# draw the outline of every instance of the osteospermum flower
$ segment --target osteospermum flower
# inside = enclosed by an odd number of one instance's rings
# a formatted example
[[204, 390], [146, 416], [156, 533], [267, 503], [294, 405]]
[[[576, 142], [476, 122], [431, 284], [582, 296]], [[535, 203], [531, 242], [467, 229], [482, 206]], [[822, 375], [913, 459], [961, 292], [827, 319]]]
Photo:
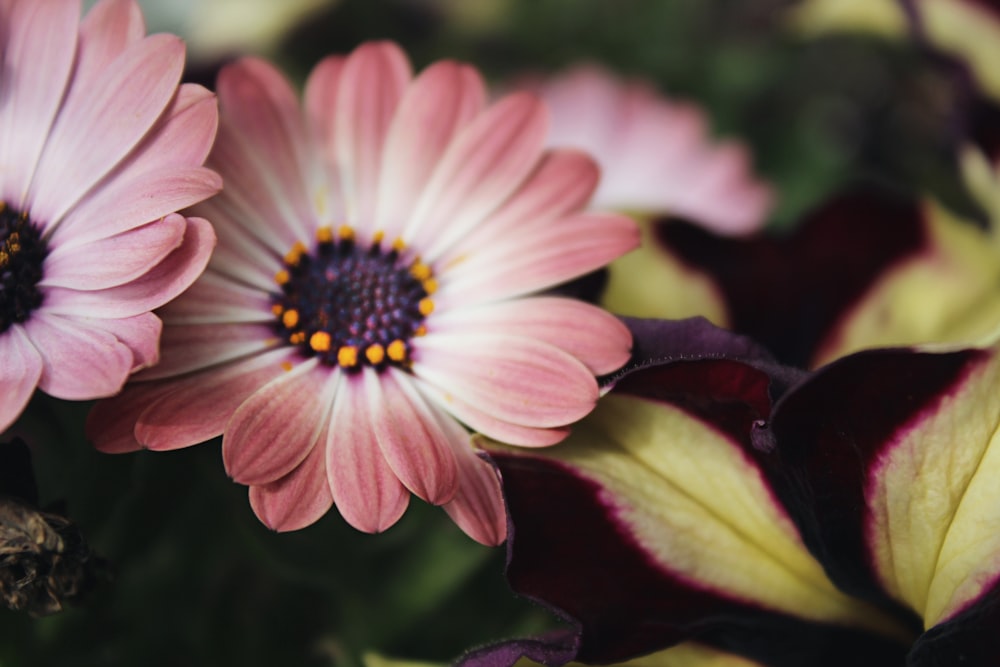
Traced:
[[618, 320], [590, 304], [538, 292], [595, 269], [635, 246], [638, 237], [632, 221], [616, 215], [581, 212], [597, 182], [597, 168], [588, 157], [573, 151], [543, 152], [547, 116], [538, 99], [526, 93], [509, 96], [486, 109], [484, 84], [472, 68], [452, 62], [436, 63], [413, 81], [406, 57], [395, 45], [376, 42], [318, 64], [307, 83], [303, 110], [285, 79], [265, 61], [245, 59], [222, 70], [218, 83], [222, 123], [210, 163], [227, 179], [226, 191], [197, 209], [214, 221], [221, 241], [207, 272], [191, 289], [161, 312], [166, 324], [160, 365], [141, 374], [122, 396], [99, 404], [88, 420], [89, 434], [104, 452], [179, 448], [223, 434], [222, 455], [229, 475], [250, 487], [250, 503], [262, 522], [286, 531], [313, 523], [334, 504], [349, 523], [366, 532], [382, 531], [399, 519], [411, 493], [444, 508], [474, 539], [491, 544], [504, 540], [506, 524], [496, 474], [472, 449], [464, 425], [514, 444], [544, 447], [565, 438], [569, 424], [591, 411], [599, 392], [593, 375], [612, 371], [627, 359], [631, 335]]
[[716, 233], [727, 235], [747, 234], [760, 228], [771, 205], [772, 191], [752, 173], [746, 147], [735, 141], [716, 142], [709, 135], [706, 114], [694, 104], [667, 99], [642, 80], [622, 80], [601, 67], [589, 64], [577, 66], [550, 79], [532, 84], [549, 107], [553, 118], [548, 142], [552, 146], [574, 146], [593, 154], [602, 168], [602, 179], [592, 201], [595, 207], [629, 211], [655, 217], [669, 214], [690, 218]]
[[0, 355], [0, 432], [13, 424], [36, 388], [63, 399], [89, 399], [116, 394], [132, 371], [155, 362], [161, 322], [150, 312], [187, 288], [204, 268], [215, 240], [210, 226], [203, 220], [173, 213], [219, 191], [219, 176], [202, 167], [216, 129], [217, 113], [213, 96], [199, 86], [178, 86], [184, 59], [183, 42], [170, 35], [146, 36], [138, 5], [128, 0], [101, 0], [80, 22], [81, 2], [72, 0], [16, 0], [0, 4], [3, 73], [0, 77]]

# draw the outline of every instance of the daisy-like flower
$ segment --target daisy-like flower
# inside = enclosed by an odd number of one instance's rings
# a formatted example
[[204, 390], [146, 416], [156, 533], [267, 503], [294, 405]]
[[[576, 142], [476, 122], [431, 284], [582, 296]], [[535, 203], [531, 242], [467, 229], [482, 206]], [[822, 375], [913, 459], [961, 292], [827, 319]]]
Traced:
[[250, 487], [250, 503], [261, 521], [279, 531], [311, 525], [334, 504], [349, 523], [368, 533], [385, 530], [400, 518], [412, 493], [445, 509], [462, 529], [479, 542], [497, 544], [505, 538], [506, 525], [497, 476], [472, 448], [465, 426], [510, 443], [534, 447], [554, 444], [568, 434], [567, 426], [592, 410], [599, 392], [594, 376], [612, 371], [627, 360], [631, 338], [623, 324], [595, 306], [538, 292], [598, 268], [637, 245], [634, 223], [619, 215], [582, 212], [598, 180], [597, 166], [575, 150], [544, 151], [547, 115], [536, 97], [520, 92], [487, 107], [485, 87], [473, 68], [452, 62], [435, 63], [414, 80], [406, 56], [390, 43], [369, 43], [346, 57], [331, 57], [317, 66], [307, 82], [303, 109], [282, 75], [262, 60], [244, 59], [222, 70], [218, 83], [221, 117], [219, 139], [208, 162], [226, 178], [226, 191], [196, 209], [214, 222], [220, 243], [207, 271], [192, 289], [160, 312], [166, 324], [160, 365], [139, 375], [121, 396], [98, 404], [88, 420], [89, 435], [103, 452], [187, 447], [223, 433], [222, 455], [231, 478]]
[[647, 84], [638, 80], [622, 80], [599, 66], [589, 64], [577, 66], [550, 79], [527, 85], [538, 92], [551, 110], [552, 124], [548, 141], [551, 146], [573, 146], [591, 153], [602, 167], [602, 179], [592, 202], [595, 207], [629, 211], [654, 217], [676, 215], [695, 220], [706, 228], [723, 235], [740, 235], [759, 230], [772, 203], [772, 190], [752, 174], [746, 147], [735, 141], [716, 142], [709, 136], [705, 113], [693, 104], [666, 99]]
[[16, 0], [0, 3], [3, 73], [0, 77], [0, 360], [0, 431], [6, 430], [18, 417], [36, 388], [63, 399], [89, 399], [116, 394], [133, 370], [155, 363], [162, 322], [150, 312], [185, 290], [204, 269], [216, 238], [207, 222], [174, 213], [216, 193], [222, 185], [217, 175], [203, 166], [217, 126], [217, 110], [213, 96], [199, 86], [179, 85], [185, 48], [176, 36], [146, 35], [139, 7], [131, 0], [101, 0], [80, 22], [81, 2], [72, 0]]

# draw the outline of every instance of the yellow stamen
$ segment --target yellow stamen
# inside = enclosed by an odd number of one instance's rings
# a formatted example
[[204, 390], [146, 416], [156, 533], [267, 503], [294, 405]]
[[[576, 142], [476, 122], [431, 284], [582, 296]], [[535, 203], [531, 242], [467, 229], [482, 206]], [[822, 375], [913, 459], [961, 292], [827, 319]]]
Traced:
[[316, 231], [316, 238], [317, 242], [323, 244], [332, 243], [333, 239], [333, 232], [332, 227], [328, 226], [318, 227]]
[[353, 346], [342, 346], [337, 353], [337, 360], [339, 365], [346, 368], [350, 368], [356, 366], [358, 362], [358, 349]]
[[317, 352], [326, 352], [330, 350], [331, 344], [331, 336], [326, 332], [320, 331], [312, 334], [309, 340], [309, 344], [310, 348]]
[[422, 286], [424, 290], [427, 294], [432, 294], [436, 292], [438, 288], [438, 284], [436, 280], [432, 278], [428, 278], [422, 282]]
[[352, 241], [355, 237], [355, 233], [353, 228], [348, 225], [341, 225], [338, 229], [338, 235], [341, 240], [348, 241]]
[[397, 362], [401, 362], [405, 360], [407, 355], [406, 345], [402, 340], [396, 339], [389, 344], [386, 351], [390, 359]]
[[289, 372], [293, 369], [293, 365], [292, 363], [287, 361], [283, 361], [281, 364], [282, 369], [287, 372]]
[[299, 322], [299, 313], [294, 309], [289, 309], [282, 314], [282, 322], [287, 329], [292, 329], [296, 327]]
[[380, 230], [373, 233], [372, 242], [374, 246], [381, 243], [385, 236], [385, 231]]
[[381, 344], [374, 344], [366, 348], [365, 355], [369, 362], [374, 365], [380, 364], [385, 359], [385, 350]]
[[432, 269], [427, 265], [417, 260], [410, 268], [410, 274], [419, 281], [424, 281], [432, 277]]
[[297, 241], [289, 252], [285, 255], [284, 260], [287, 265], [294, 266], [298, 264], [303, 254], [307, 253], [307, 248], [301, 241]]
[[289, 343], [296, 345], [302, 344], [306, 340], [305, 332], [299, 331], [292, 334], [289, 338]]
[[286, 270], [279, 270], [275, 275], [275, 282], [279, 285], [283, 285], [287, 284], [290, 280], [290, 273]]
[[273, 304], [271, 308], [272, 312], [275, 316], [281, 316], [284, 311], [284, 307], [280, 304]]
[[434, 303], [432, 299], [428, 298], [424, 298], [419, 301], [418, 305], [418, 309], [422, 316], [426, 316], [430, 315], [434, 310]]
[[405, 241], [401, 238], [396, 238], [392, 244], [392, 249], [398, 252], [402, 252], [406, 247]]

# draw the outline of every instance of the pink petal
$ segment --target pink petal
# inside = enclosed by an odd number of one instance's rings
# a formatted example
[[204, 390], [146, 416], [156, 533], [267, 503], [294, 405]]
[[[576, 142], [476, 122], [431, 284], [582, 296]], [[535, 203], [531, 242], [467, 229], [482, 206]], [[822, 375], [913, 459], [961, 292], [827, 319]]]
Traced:
[[450, 448], [447, 434], [440, 429], [431, 410], [411, 384], [411, 379], [404, 373], [391, 368], [381, 374], [372, 368], [366, 368], [363, 373], [368, 402], [376, 416], [372, 425], [381, 453], [400, 481], [413, 493], [430, 503], [438, 505], [448, 502], [455, 494], [458, 481], [455, 457]]
[[[246, 237], [243, 243], [258, 242], [278, 257], [282, 256], [298, 241], [311, 241], [312, 233], [305, 232], [308, 226], [316, 227], [316, 214], [310, 211], [304, 220], [300, 222], [301, 194], [292, 189], [285, 193], [283, 184], [287, 177], [277, 173], [269, 163], [263, 149], [254, 146], [255, 138], [245, 136], [232, 127], [224, 113], [208, 165], [225, 176], [225, 188], [219, 197], [196, 209], [199, 215], [207, 217], [220, 226], [219, 234], [229, 242], [236, 243], [242, 237]], [[226, 217], [218, 223], [207, 207], [212, 207], [222, 210]], [[247, 100], [245, 104], [253, 104], [255, 100]], [[234, 100], [229, 106], [237, 104]]]
[[385, 418], [383, 414], [374, 414], [366, 394], [362, 378], [358, 376], [344, 375], [337, 391], [326, 442], [327, 474], [334, 501], [345, 520], [359, 530], [371, 533], [382, 532], [395, 524], [404, 512], [409, 501], [409, 493], [386, 462], [378, 445], [373, 428], [375, 421]]
[[233, 413], [224, 433], [222, 447], [223, 460], [228, 474], [237, 482], [249, 485], [260, 485], [275, 481], [289, 473], [304, 460], [320, 435], [329, 413], [336, 381], [328, 368], [320, 366], [316, 359], [300, 364], [256, 391]]
[[654, 214], [671, 213], [695, 220], [720, 234], [746, 234], [759, 228], [771, 203], [770, 189], [753, 175], [745, 148], [736, 142], [716, 142], [710, 135], [705, 113], [695, 106], [664, 98], [644, 82], [624, 81], [598, 66], [580, 66], [537, 87], [551, 109], [553, 121], [548, 145], [578, 147], [593, 155], [602, 166], [603, 176], [592, 207]]
[[[250, 487], [249, 498], [252, 509], [261, 521], [271, 529], [281, 532], [301, 529], [314, 523], [329, 511], [333, 503], [326, 472], [325, 450], [321, 443], [314, 443], [306, 459], [288, 474], [272, 483]], [[327, 428], [323, 428], [321, 436], [324, 440]]]
[[304, 108], [311, 139], [320, 158], [319, 175], [321, 182], [313, 185], [309, 191], [323, 193], [316, 210], [321, 220], [347, 220], [337, 164], [336, 124], [339, 89], [345, 58], [338, 56], [328, 56], [315, 66], [306, 83], [304, 95]]
[[283, 266], [282, 257], [288, 248], [278, 249], [278, 239], [263, 240], [258, 230], [271, 228], [270, 223], [260, 216], [260, 211], [252, 211], [236, 200], [236, 189], [228, 179], [226, 189], [219, 195], [194, 207], [191, 212], [211, 221], [219, 239], [219, 243], [212, 258], [211, 267], [216, 272], [264, 292], [275, 290], [274, 276]]
[[214, 323], [165, 327], [161, 341], [163, 360], [156, 367], [148, 369], [142, 376], [142, 380], [151, 380], [180, 375], [233, 361], [256, 354], [262, 353], [283, 343], [275, 334], [273, 326], [241, 323], [236, 324]]
[[[304, 188], [311, 152], [296, 95], [285, 78], [275, 67], [260, 59], [244, 58], [224, 68], [219, 75], [217, 87], [226, 130], [223, 149], [232, 148], [231, 142], [238, 142], [244, 169], [235, 170], [227, 152], [219, 164], [228, 181], [231, 174], [240, 174], [232, 183], [244, 195], [250, 194], [247, 189], [256, 181], [261, 189], [260, 194], [274, 201], [280, 215], [271, 218], [277, 238], [277, 248], [283, 252], [297, 241], [309, 240], [311, 230], [318, 226], [309, 194]], [[257, 172], [258, 176], [243, 175], [250, 170]]]
[[167, 165], [182, 166], [198, 166], [204, 163], [212, 147], [218, 127], [219, 117], [217, 100], [214, 94], [200, 85], [185, 83], [180, 86], [172, 102], [152, 130], [124, 163], [126, 169], [137, 171], [152, 171]]
[[183, 244], [163, 261], [140, 278], [125, 285], [108, 289], [88, 292], [58, 287], [53, 287], [46, 290], [45, 310], [57, 314], [84, 317], [122, 318], [132, 316], [155, 309], [175, 297], [189, 286], [205, 268], [215, 242], [214, 232], [208, 222], [199, 218], [187, 218], [188, 225]]
[[342, 189], [344, 194], [348, 221], [361, 230], [372, 232], [383, 148], [390, 124], [402, 96], [411, 78], [411, 68], [405, 55], [395, 44], [388, 42], [369, 42], [358, 47], [347, 59], [340, 77], [336, 113], [336, 145], [338, 162], [341, 166]]
[[2, 196], [5, 202], [22, 210], [27, 209], [25, 199], [40, 156], [62, 99], [74, 61], [81, 6], [79, 0], [62, 2], [18, 2], [8, 7], [2, 16], [5, 42], [2, 46], [3, 73], [0, 80], [0, 152], [6, 165], [3, 171]]
[[596, 306], [573, 299], [557, 297], [534, 297], [505, 301], [474, 309], [459, 309], [442, 314], [433, 320], [433, 332], [449, 333], [461, 336], [465, 331], [475, 335], [493, 332], [503, 332], [540, 340], [569, 353], [584, 363], [593, 374], [601, 375], [613, 372], [622, 366], [629, 358], [631, 349], [631, 335], [627, 327], [616, 317]]
[[324, 157], [331, 162], [335, 160], [336, 152], [335, 145], [337, 136], [336, 129], [336, 116], [334, 112], [337, 106], [340, 82], [346, 58], [339, 56], [329, 56], [320, 61], [311, 72], [305, 86], [304, 97], [304, 109], [312, 137], [319, 142], [319, 148]]
[[159, 356], [159, 344], [162, 327], [161, 319], [152, 313], [144, 313], [133, 317], [116, 319], [77, 318], [80, 323], [89, 328], [94, 328], [107, 332], [129, 347], [133, 354], [132, 373], [157, 363]]
[[[445, 511], [460, 528], [474, 540], [488, 546], [500, 545], [507, 537], [507, 525], [505, 507], [498, 473], [491, 464], [475, 453], [464, 430], [456, 424], [455, 435], [451, 441], [460, 467], [460, 482], [459, 489], [454, 499], [444, 506]], [[466, 437], [459, 439], [459, 430]]]
[[553, 220], [581, 210], [585, 207], [599, 180], [600, 172], [595, 162], [586, 154], [571, 150], [555, 150], [545, 153], [532, 174], [503, 205], [440, 258], [439, 263], [446, 267], [461, 263], [471, 255], [500, 241], [532, 234], [534, 229]]
[[145, 25], [141, 10], [135, 0], [100, 0], [89, 11], [80, 25], [80, 44], [74, 78], [77, 86], [84, 87], [92, 85], [101, 74], [102, 70], [111, 65], [118, 56], [130, 46], [145, 37]]
[[547, 447], [562, 441], [570, 434], [569, 427], [553, 428], [537, 428], [524, 426], [499, 419], [488, 409], [480, 409], [461, 399], [431, 384], [417, 381], [420, 391], [444, 411], [454, 416], [473, 430], [487, 435], [492, 438], [502, 442], [525, 447]]
[[446, 274], [442, 273], [442, 288], [436, 299], [445, 307], [489, 302], [535, 292], [567, 281], [601, 267], [639, 245], [639, 230], [633, 221], [623, 216], [612, 214], [585, 213], [565, 218], [541, 227], [531, 234], [506, 239], [469, 256], [460, 264]]
[[529, 175], [539, 159], [546, 130], [546, 113], [539, 101], [529, 94], [517, 94], [505, 98], [480, 115], [460, 132], [441, 159], [412, 214], [403, 238], [417, 245], [427, 260], [433, 261], [483, 220], [508, 197]]
[[72, 237], [82, 241], [114, 233], [158, 218], [196, 203], [217, 193], [222, 187], [221, 177], [200, 167], [212, 145], [218, 122], [218, 111], [214, 95], [200, 86], [185, 83], [179, 89], [171, 105], [139, 146], [106, 177], [104, 183], [65, 215], [57, 230], [64, 238], [72, 228]]
[[123, 393], [97, 402], [88, 415], [84, 429], [86, 437], [98, 451], [111, 454], [127, 453], [138, 450], [141, 446], [134, 434], [137, 420], [140, 414], [159, 398], [173, 390], [175, 385], [168, 383], [139, 383], [130, 385]]
[[380, 173], [378, 202], [375, 229], [383, 231], [391, 238], [399, 237], [436, 165], [457, 132], [469, 123], [483, 109], [485, 102], [485, 86], [476, 71], [470, 67], [444, 60], [431, 66], [418, 76], [402, 98], [386, 139], [385, 154], [389, 159], [385, 160]]
[[[274, 379], [284, 375], [289, 364], [297, 360], [297, 355], [287, 347], [176, 379], [130, 385], [123, 395], [126, 401], [132, 392], [146, 391], [146, 387], [166, 386], [169, 390], [157, 393], [144, 403], [133, 417], [135, 437], [143, 446], [153, 450], [175, 449], [200, 443], [222, 434], [231, 416], [250, 395]], [[112, 420], [122, 418], [111, 415]]]
[[744, 235], [759, 230], [772, 203], [773, 194], [767, 185], [750, 179], [749, 160], [745, 149], [741, 144], [729, 143], [702, 149], [698, 161], [690, 160], [690, 171], [686, 172], [686, 177], [672, 179], [677, 191], [673, 199], [672, 213], [699, 221], [704, 227], [722, 235]]
[[154, 450], [167, 450], [190, 446], [220, 435], [233, 412], [255, 390], [285, 372], [281, 365], [290, 356], [288, 350], [279, 350], [266, 355], [227, 365], [207, 373], [192, 374], [182, 378], [153, 382], [131, 382], [121, 394], [97, 402], [89, 414], [85, 426], [85, 433], [99, 451], [107, 453], [121, 453], [134, 451], [144, 446]]
[[39, 285], [44, 287], [59, 286], [82, 290], [100, 290], [122, 285], [138, 278], [163, 260], [182, 243], [187, 226], [185, 219], [178, 215], [162, 219], [114, 236], [90, 243], [55, 245], [44, 263], [44, 276]]
[[213, 171], [199, 166], [181, 167], [168, 165], [154, 171], [126, 173], [82, 199], [66, 216], [52, 236], [57, 245], [77, 245], [106, 238], [157, 220], [201, 201], [219, 192], [222, 187], [222, 179]]
[[184, 60], [184, 46], [178, 37], [162, 34], [149, 37], [128, 47], [104, 72], [101, 78], [79, 94], [70, 96], [52, 129], [51, 136], [41, 157], [31, 192], [32, 212], [52, 225], [139, 142], [170, 102], [176, 91]]
[[43, 371], [43, 363], [40, 353], [32, 344], [21, 325], [16, 324], [0, 335], [0, 357], [3, 361], [0, 365], [0, 384], [3, 388], [0, 398], [0, 433], [6, 431], [15, 421], [24, 409], [33, 394]]
[[172, 325], [212, 324], [227, 323], [273, 323], [275, 318], [271, 310], [272, 301], [269, 295], [257, 289], [245, 286], [215, 272], [209, 267], [192, 286], [181, 295], [161, 308], [158, 312], [165, 321]]
[[113, 335], [104, 330], [87, 326], [86, 321], [52, 315], [42, 309], [33, 313], [30, 320], [24, 324], [24, 329], [41, 355], [43, 367], [38, 387], [52, 396], [70, 400], [85, 400], [109, 396], [120, 391], [134, 365], [132, 350]]
[[455, 396], [498, 419], [523, 426], [547, 428], [564, 426], [580, 419], [592, 410], [598, 397], [597, 383], [587, 368], [571, 355], [544, 342], [518, 336], [497, 334], [465, 335], [435, 334], [414, 340], [413, 373], [419, 378], [438, 387], [446, 395]]
[[471, 445], [470, 437], [466, 430], [451, 417], [436, 408], [431, 408], [434, 419], [441, 429], [458, 464], [458, 489], [453, 499], [444, 505], [444, 509], [456, 524], [473, 539], [485, 545], [492, 546], [502, 543], [506, 537], [507, 526], [506, 515], [498, 474], [492, 465], [478, 456]]

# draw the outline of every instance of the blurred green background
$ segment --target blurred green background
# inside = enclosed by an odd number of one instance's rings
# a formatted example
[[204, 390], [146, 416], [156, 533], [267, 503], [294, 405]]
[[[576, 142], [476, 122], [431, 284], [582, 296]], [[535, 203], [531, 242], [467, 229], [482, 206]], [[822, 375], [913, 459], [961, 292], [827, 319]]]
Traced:
[[[112, 456], [97, 454], [81, 437], [87, 404], [70, 404], [39, 396], [14, 430], [32, 444], [43, 503], [63, 499], [95, 549], [114, 564], [114, 580], [98, 589], [84, 605], [41, 620], [0, 608], [0, 666], [207, 665], [359, 665], [366, 650], [407, 659], [448, 661], [465, 649], [494, 639], [537, 632], [554, 622], [545, 611], [512, 596], [503, 580], [504, 548], [488, 549], [470, 542], [441, 511], [414, 500], [401, 523], [379, 537], [357, 533], [332, 512], [315, 526], [290, 534], [272, 534], [253, 517], [243, 488], [226, 479], [217, 441], [185, 451]], [[343, 0], [338, 2], [257, 0], [151, 0], [143, 3], [151, 31], [172, 30], [190, 38], [191, 80], [209, 81], [220, 63], [244, 52], [274, 57], [299, 82], [322, 55], [346, 51], [366, 39], [389, 38], [402, 43], [418, 69], [441, 57], [472, 61], [495, 83], [527, 71], [551, 71], [585, 60], [597, 61], [628, 75], [645, 77], [670, 95], [704, 105], [719, 136], [743, 138], [751, 147], [758, 173], [776, 185], [778, 198], [770, 229], [780, 234], [827, 194], [859, 180], [933, 193], [962, 209], [970, 205], [955, 176], [953, 149], [959, 133], [960, 94], [945, 72], [912, 47], [863, 36], [839, 35], [807, 39], [787, 30], [784, 16], [793, 3], [782, 0]]]

